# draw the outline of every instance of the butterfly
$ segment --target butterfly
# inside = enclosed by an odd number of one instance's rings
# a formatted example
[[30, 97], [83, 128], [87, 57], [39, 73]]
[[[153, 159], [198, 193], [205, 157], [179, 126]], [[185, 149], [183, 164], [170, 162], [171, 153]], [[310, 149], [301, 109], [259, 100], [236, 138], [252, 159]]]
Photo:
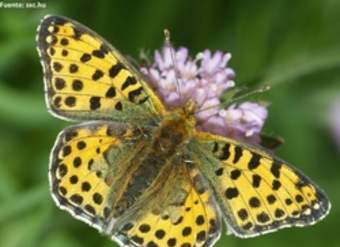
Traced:
[[223, 221], [227, 227], [228, 232], [242, 238], [252, 237], [288, 227], [312, 225], [326, 216], [330, 209], [330, 203], [325, 194], [307, 177], [284, 161], [262, 148], [222, 136], [196, 130], [195, 103], [190, 101], [185, 106], [170, 110], [166, 108], [150, 86], [147, 79], [136, 69], [114, 48], [97, 34], [77, 22], [61, 16], [46, 16], [38, 28], [37, 40], [38, 48], [44, 72], [46, 102], [50, 112], [57, 117], [81, 123], [65, 129], [59, 134], [50, 156], [49, 178], [52, 197], [58, 206], [78, 219], [87, 223], [123, 246], [144, 246], [148, 247], [163, 246], [212, 246], [220, 238]]

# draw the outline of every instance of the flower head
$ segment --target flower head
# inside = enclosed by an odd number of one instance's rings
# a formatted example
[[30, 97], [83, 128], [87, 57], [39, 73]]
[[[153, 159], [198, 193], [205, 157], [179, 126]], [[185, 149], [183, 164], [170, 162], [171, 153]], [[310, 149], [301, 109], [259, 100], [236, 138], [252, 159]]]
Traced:
[[149, 68], [143, 67], [142, 71], [150, 80], [157, 93], [168, 108], [172, 108], [185, 105], [188, 100], [193, 100], [196, 104], [197, 111], [196, 115], [198, 122], [197, 128], [204, 131], [227, 136], [239, 139], [244, 139], [255, 140], [260, 133], [267, 115], [267, 109], [263, 106], [259, 104], [250, 102], [245, 102], [241, 104], [234, 104], [225, 109], [221, 108], [220, 96], [227, 90], [235, 86], [234, 78], [236, 73], [228, 65], [232, 54], [219, 51], [213, 52], [206, 50], [191, 58], [187, 48], [182, 47], [176, 50], [169, 46], [164, 46], [161, 51], [156, 51], [154, 57], [154, 62]]

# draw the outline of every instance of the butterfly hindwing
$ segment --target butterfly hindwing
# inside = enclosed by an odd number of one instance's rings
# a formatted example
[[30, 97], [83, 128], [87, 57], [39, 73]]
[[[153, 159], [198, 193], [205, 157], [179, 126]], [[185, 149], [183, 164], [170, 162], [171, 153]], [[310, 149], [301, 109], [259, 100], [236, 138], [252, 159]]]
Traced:
[[230, 139], [205, 133], [197, 133], [197, 141], [190, 145], [193, 155], [193, 161], [197, 163], [212, 186], [229, 229], [234, 234], [241, 237], [250, 237], [269, 232], [282, 228], [292, 226], [304, 226], [313, 224], [320, 220], [328, 213], [330, 206], [329, 202], [324, 193], [308, 178], [300, 172], [283, 161], [278, 159], [258, 148], [239, 143]]
[[66, 210], [77, 218], [90, 224], [103, 232], [107, 226], [112, 220], [112, 203], [114, 192], [113, 188], [121, 189], [121, 184], [126, 180], [127, 172], [127, 168], [126, 163], [139, 152], [143, 144], [139, 138], [138, 131], [134, 131], [126, 125], [103, 122], [97, 122], [95, 123], [89, 123], [68, 128], [59, 134], [58, 138], [52, 152], [51, 157], [49, 174], [52, 194], [56, 202], [61, 208]]
[[46, 100], [50, 110], [58, 116], [73, 119], [108, 119], [118, 121], [128, 121], [137, 115], [139, 119], [144, 116], [151, 117], [164, 111], [163, 106], [157, 97], [143, 80], [140, 74], [107, 42], [97, 34], [80, 24], [67, 18], [58, 16], [47, 16], [42, 21], [38, 29], [37, 39], [39, 52], [43, 66], [45, 79]]
[[174, 166], [166, 173], [162, 174], [153, 190], [146, 194], [144, 198], [131, 214], [117, 222], [118, 227], [114, 236], [118, 241], [129, 246], [151, 246], [155, 247], [168, 246], [182, 246], [186, 247], [193, 246], [211, 246], [219, 238], [221, 230], [221, 225], [219, 212], [216, 206], [210, 190], [203, 180], [197, 169], [192, 169], [189, 173], [184, 166]]

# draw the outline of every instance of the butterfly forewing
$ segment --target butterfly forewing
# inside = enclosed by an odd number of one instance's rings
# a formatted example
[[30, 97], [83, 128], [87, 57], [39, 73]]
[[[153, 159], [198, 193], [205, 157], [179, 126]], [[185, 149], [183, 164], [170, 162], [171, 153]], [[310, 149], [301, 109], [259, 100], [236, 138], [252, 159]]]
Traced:
[[113, 48], [101, 37], [80, 24], [65, 17], [53, 16], [48, 16], [43, 19], [38, 29], [37, 39], [39, 52], [44, 69], [45, 79], [46, 99], [51, 111], [59, 116], [74, 119], [107, 119], [119, 121], [131, 120], [138, 114], [138, 118], [150, 118], [163, 112], [163, 107], [156, 95], [149, 89], [137, 71]]
[[190, 148], [193, 154], [193, 160], [198, 163], [201, 170], [212, 185], [230, 231], [241, 237], [249, 237], [254, 236], [290, 226], [304, 226], [313, 224], [321, 219], [328, 213], [330, 206], [329, 202], [325, 195], [311, 180], [289, 165], [258, 148], [239, 143], [230, 139], [199, 132], [197, 136], [197, 142], [193, 142]]

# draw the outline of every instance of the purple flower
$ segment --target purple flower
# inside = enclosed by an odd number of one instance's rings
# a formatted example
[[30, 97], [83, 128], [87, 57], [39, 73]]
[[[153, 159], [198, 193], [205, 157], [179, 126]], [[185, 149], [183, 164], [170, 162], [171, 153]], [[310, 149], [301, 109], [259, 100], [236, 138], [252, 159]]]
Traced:
[[234, 70], [228, 67], [228, 63], [231, 58], [231, 54], [218, 51], [213, 53], [208, 50], [198, 53], [193, 59], [189, 56], [187, 48], [182, 47], [176, 50], [169, 46], [164, 46], [161, 51], [156, 51], [154, 57], [154, 62], [149, 68], [143, 67], [142, 71], [146, 76], [150, 78], [152, 85], [168, 109], [183, 106], [190, 99], [196, 102], [196, 106], [197, 128], [200, 130], [244, 140], [248, 140], [248, 142], [258, 142], [258, 136], [261, 131], [267, 116], [267, 109], [263, 106], [259, 104], [250, 102], [245, 102], [241, 104], [234, 104], [225, 109], [221, 109], [221, 105], [220, 96], [227, 90], [235, 86], [234, 78], [235, 74]]

